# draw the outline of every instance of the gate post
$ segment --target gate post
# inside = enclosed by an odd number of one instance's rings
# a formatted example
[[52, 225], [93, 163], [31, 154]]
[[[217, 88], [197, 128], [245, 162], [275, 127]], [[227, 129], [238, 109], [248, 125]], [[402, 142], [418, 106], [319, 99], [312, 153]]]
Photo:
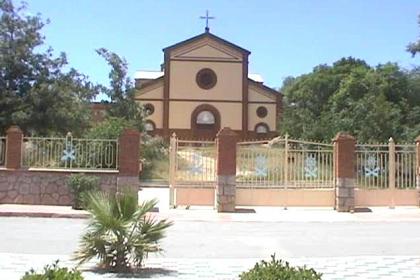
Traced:
[[236, 147], [238, 139], [238, 135], [228, 127], [224, 127], [217, 135], [217, 162], [216, 195], [216, 206], [218, 212], [235, 212], [236, 188]]
[[418, 205], [420, 208], [420, 136], [419, 136], [415, 139], [416, 145], [416, 181], [417, 197]]
[[394, 197], [395, 197], [396, 178], [395, 177], [396, 171], [395, 150], [395, 143], [392, 137], [389, 139], [388, 150], [388, 157], [389, 162], [388, 167], [388, 184], [389, 190], [391, 193], [390, 205], [388, 206], [392, 209], [396, 208], [395, 207], [395, 201]]
[[118, 167], [119, 173], [117, 179], [117, 193], [121, 187], [127, 187], [131, 190], [137, 193], [139, 188], [140, 157], [140, 132], [134, 129], [125, 129], [122, 133], [119, 138], [118, 161]]
[[352, 136], [348, 134], [339, 132], [333, 140], [336, 154], [334, 157], [335, 163], [335, 176], [336, 180], [335, 182], [336, 210], [339, 212], [349, 212], [354, 210], [355, 203], [354, 196], [354, 191], [356, 184], [355, 161], [355, 151], [356, 139]]
[[176, 192], [175, 185], [176, 164], [177, 150], [177, 140], [176, 135], [177, 134], [173, 133], [170, 139], [170, 147], [169, 168], [169, 204], [172, 209], [176, 206], [176, 195], [175, 190]]
[[22, 165], [22, 152], [23, 138], [23, 134], [21, 130], [18, 126], [11, 126], [6, 132], [6, 144], [5, 165], [6, 169], [20, 169]]

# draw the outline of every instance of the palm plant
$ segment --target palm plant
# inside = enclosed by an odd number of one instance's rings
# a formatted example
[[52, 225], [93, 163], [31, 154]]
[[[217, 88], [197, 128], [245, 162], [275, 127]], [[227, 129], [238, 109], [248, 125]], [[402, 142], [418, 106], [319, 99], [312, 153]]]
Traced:
[[86, 200], [87, 210], [91, 213], [91, 218], [86, 232], [82, 237], [79, 248], [75, 253], [74, 259], [81, 264], [86, 262], [95, 257], [99, 258], [101, 268], [111, 271], [122, 272], [135, 268], [140, 268], [147, 257], [149, 253], [160, 252], [161, 248], [159, 242], [164, 236], [165, 229], [173, 224], [166, 220], [162, 220], [158, 221], [148, 214], [156, 205], [156, 200], [147, 201], [138, 206], [136, 193], [126, 190], [121, 193], [117, 193], [112, 195], [100, 192], [86, 194]]

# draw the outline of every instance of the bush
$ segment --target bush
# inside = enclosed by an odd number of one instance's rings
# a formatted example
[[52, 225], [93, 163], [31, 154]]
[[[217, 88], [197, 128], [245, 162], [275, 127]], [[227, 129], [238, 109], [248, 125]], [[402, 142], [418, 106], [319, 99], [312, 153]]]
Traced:
[[95, 193], [90, 193], [86, 195], [87, 208], [92, 216], [87, 229], [81, 240], [79, 249], [75, 254], [74, 260], [81, 264], [97, 257], [100, 261], [100, 267], [106, 270], [116, 272], [125, 272], [142, 266], [143, 262], [147, 257], [149, 253], [158, 252], [162, 251], [159, 242], [165, 235], [165, 231], [172, 223], [165, 220], [158, 221], [148, 214], [156, 205], [156, 201], [152, 200], [138, 206], [137, 193], [131, 191], [127, 188], [124, 192], [115, 194]]
[[140, 174], [140, 179], [147, 180], [153, 179], [164, 180], [169, 180], [169, 147], [167, 142], [163, 138], [155, 136], [156, 137], [152, 137], [148, 135], [143, 135], [141, 144], [140, 149], [140, 161], [142, 164], [142, 170]]
[[312, 268], [308, 269], [306, 266], [302, 267], [294, 267], [290, 266], [288, 262], [284, 262], [281, 260], [276, 260], [275, 255], [271, 255], [271, 262], [264, 261], [264, 260], [259, 263], [256, 263], [254, 267], [250, 270], [241, 274], [240, 277], [241, 280], [320, 280], [322, 275], [318, 273]]
[[35, 273], [36, 272], [32, 269], [24, 274], [26, 275], [24, 275], [21, 279], [22, 280], [82, 280], [84, 279], [82, 275], [81, 276], [81, 272], [75, 269], [70, 270], [67, 268], [60, 268], [58, 265], [58, 259], [54, 264], [45, 266], [44, 269], [43, 273], [39, 274]]
[[89, 192], [95, 191], [99, 189], [99, 177], [95, 176], [88, 176], [84, 174], [72, 174], [69, 178], [67, 183], [68, 187], [74, 198], [72, 207], [75, 209], [83, 209], [83, 198], [86, 193]]

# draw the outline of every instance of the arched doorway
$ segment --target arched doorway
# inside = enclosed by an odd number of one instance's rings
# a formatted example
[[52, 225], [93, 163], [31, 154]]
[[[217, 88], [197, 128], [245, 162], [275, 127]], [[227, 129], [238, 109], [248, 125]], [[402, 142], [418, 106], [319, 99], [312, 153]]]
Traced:
[[220, 129], [220, 114], [216, 108], [208, 104], [202, 104], [196, 108], [193, 112], [191, 116], [191, 127], [193, 134], [194, 138], [199, 139], [214, 139], [217, 133]]

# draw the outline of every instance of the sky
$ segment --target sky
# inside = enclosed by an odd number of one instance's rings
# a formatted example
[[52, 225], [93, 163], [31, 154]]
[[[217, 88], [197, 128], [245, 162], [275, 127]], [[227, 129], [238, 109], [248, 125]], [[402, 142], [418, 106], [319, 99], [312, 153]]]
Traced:
[[417, 23], [417, 17], [420, 13], [420, 0], [314, 0], [280, 1], [220, 0], [215, 1], [183, 0], [148, 0], [74, 0], [68, 1], [46, 0], [26, 0], [29, 14], [40, 13], [43, 19], [49, 19], [50, 23], [42, 30], [46, 38], [45, 43], [53, 48], [57, 54], [64, 51], [67, 55], [70, 66], [89, 76], [92, 81], [108, 85], [109, 68], [104, 60], [95, 53], [95, 49], [103, 47], [115, 52], [126, 59], [129, 65], [129, 74], [132, 78], [136, 70], [160, 70], [160, 65], [163, 61], [163, 48], [174, 44], [204, 32], [205, 22], [199, 18], [207, 11], [217, 19], [210, 20], [210, 32], [250, 51], [249, 72], [262, 75], [267, 86], [280, 87], [284, 78], [290, 76], [297, 76], [311, 71], [318, 64], [330, 64], [343, 57], [351, 56], [365, 60], [371, 65], [389, 62], [396, 62], [409, 69], [420, 62], [420, 56], [413, 57], [405, 50], [408, 43], [417, 40], [420, 34], [420, 28]]

